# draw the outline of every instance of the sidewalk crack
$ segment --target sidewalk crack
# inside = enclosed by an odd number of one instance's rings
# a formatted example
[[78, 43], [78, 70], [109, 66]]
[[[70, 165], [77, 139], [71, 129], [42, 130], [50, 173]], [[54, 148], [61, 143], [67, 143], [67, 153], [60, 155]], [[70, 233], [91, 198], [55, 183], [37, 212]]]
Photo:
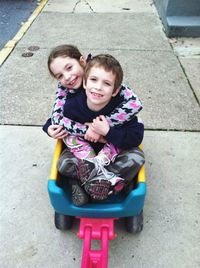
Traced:
[[75, 10], [77, 6], [81, 1], [82, 0], [80, 0], [76, 2], [74, 7], [73, 8], [72, 13], [75, 13]]
[[89, 7], [90, 11], [92, 11], [94, 13], [96, 12], [94, 10], [88, 1], [86, 0], [78, 0], [75, 4], [73, 8], [72, 13], [75, 13], [76, 9], [79, 4], [81, 4], [81, 2]]
[[83, 1], [87, 4], [85, 5], [88, 5], [91, 11], [95, 13], [94, 9], [92, 7], [88, 1], [86, 0]]

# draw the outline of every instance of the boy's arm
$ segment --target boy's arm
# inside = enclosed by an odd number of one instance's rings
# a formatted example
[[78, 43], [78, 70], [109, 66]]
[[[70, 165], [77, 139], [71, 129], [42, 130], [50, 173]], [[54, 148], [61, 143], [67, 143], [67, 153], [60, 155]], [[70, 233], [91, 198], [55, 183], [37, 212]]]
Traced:
[[105, 137], [106, 140], [111, 143], [118, 148], [124, 149], [129, 149], [133, 147], [138, 147], [141, 143], [143, 139], [144, 133], [144, 126], [141, 119], [139, 119], [135, 116], [132, 120], [121, 126], [117, 127], [110, 127], [109, 131]]
[[52, 124], [55, 125], [59, 125], [63, 126], [63, 129], [67, 131], [67, 133], [75, 135], [84, 136], [86, 132], [88, 127], [85, 125], [70, 119], [66, 117], [65, 118], [63, 113], [64, 109], [64, 105], [67, 97], [68, 91], [68, 90], [60, 85], [60, 83], [59, 82], [58, 87], [56, 94], [56, 98], [54, 103], [53, 108], [51, 119]]
[[121, 85], [120, 94], [123, 98], [124, 99], [122, 103], [112, 111], [110, 115], [106, 116], [106, 118], [108, 121], [110, 126], [122, 125], [123, 124], [128, 121], [130, 121], [141, 109], [142, 111], [142, 104], [140, 100], [132, 91], [132, 90], [127, 87], [128, 86]]

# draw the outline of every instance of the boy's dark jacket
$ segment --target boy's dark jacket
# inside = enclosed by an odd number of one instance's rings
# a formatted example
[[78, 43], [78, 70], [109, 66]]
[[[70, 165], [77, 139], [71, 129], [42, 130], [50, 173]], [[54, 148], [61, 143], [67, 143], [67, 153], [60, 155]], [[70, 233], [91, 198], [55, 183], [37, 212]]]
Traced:
[[[80, 88], [76, 94], [72, 93], [68, 93], [66, 101], [64, 107], [64, 116], [72, 120], [79, 122], [83, 124], [87, 122], [93, 122], [91, 121], [100, 115], [109, 115], [114, 109], [116, 107], [124, 100], [119, 94], [111, 99], [111, 101], [101, 110], [97, 112], [91, 111], [87, 106], [87, 101], [86, 97], [85, 90], [81, 89]], [[143, 123], [139, 122], [138, 123], [138, 119], [135, 115], [132, 120], [123, 124], [123, 125], [111, 127], [109, 131], [105, 137], [106, 140], [114, 145], [118, 148], [125, 149], [130, 149], [133, 147], [137, 147], [142, 142], [144, 133], [144, 127]], [[97, 153], [103, 147], [103, 143], [90, 143]], [[43, 126], [43, 130], [47, 133], [47, 129], [51, 124], [51, 120], [50, 117]]]

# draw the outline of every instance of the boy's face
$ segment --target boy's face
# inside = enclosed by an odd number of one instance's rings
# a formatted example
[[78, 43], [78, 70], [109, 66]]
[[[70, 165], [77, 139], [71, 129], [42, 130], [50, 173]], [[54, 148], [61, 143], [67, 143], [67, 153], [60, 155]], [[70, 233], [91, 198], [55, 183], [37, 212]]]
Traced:
[[80, 63], [82, 63], [81, 61], [85, 59], [80, 58], [80, 62], [74, 58], [66, 57], [62, 56], [64, 57], [58, 57], [54, 59], [50, 65], [50, 68], [55, 77], [62, 85], [63, 86], [72, 89], [77, 89], [82, 85], [83, 77], [84, 70]]
[[87, 100], [87, 104], [90, 109], [96, 111], [98, 111], [105, 107], [109, 102], [113, 96], [116, 96], [119, 91], [119, 89], [117, 89], [114, 93], [115, 76], [111, 71], [109, 72], [104, 70], [104, 68], [100, 67], [92, 67], [90, 71], [86, 83], [84, 80], [84, 87], [86, 91]]

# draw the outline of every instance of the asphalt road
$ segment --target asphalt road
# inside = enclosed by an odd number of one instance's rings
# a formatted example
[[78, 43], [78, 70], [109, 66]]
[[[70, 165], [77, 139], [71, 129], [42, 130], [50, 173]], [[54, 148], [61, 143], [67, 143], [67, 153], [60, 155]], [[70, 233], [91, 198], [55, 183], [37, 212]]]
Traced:
[[7, 42], [13, 38], [20, 28], [23, 22], [27, 21], [31, 14], [35, 9], [37, 6], [37, 0], [0, 0], [0, 49], [2, 49]]

